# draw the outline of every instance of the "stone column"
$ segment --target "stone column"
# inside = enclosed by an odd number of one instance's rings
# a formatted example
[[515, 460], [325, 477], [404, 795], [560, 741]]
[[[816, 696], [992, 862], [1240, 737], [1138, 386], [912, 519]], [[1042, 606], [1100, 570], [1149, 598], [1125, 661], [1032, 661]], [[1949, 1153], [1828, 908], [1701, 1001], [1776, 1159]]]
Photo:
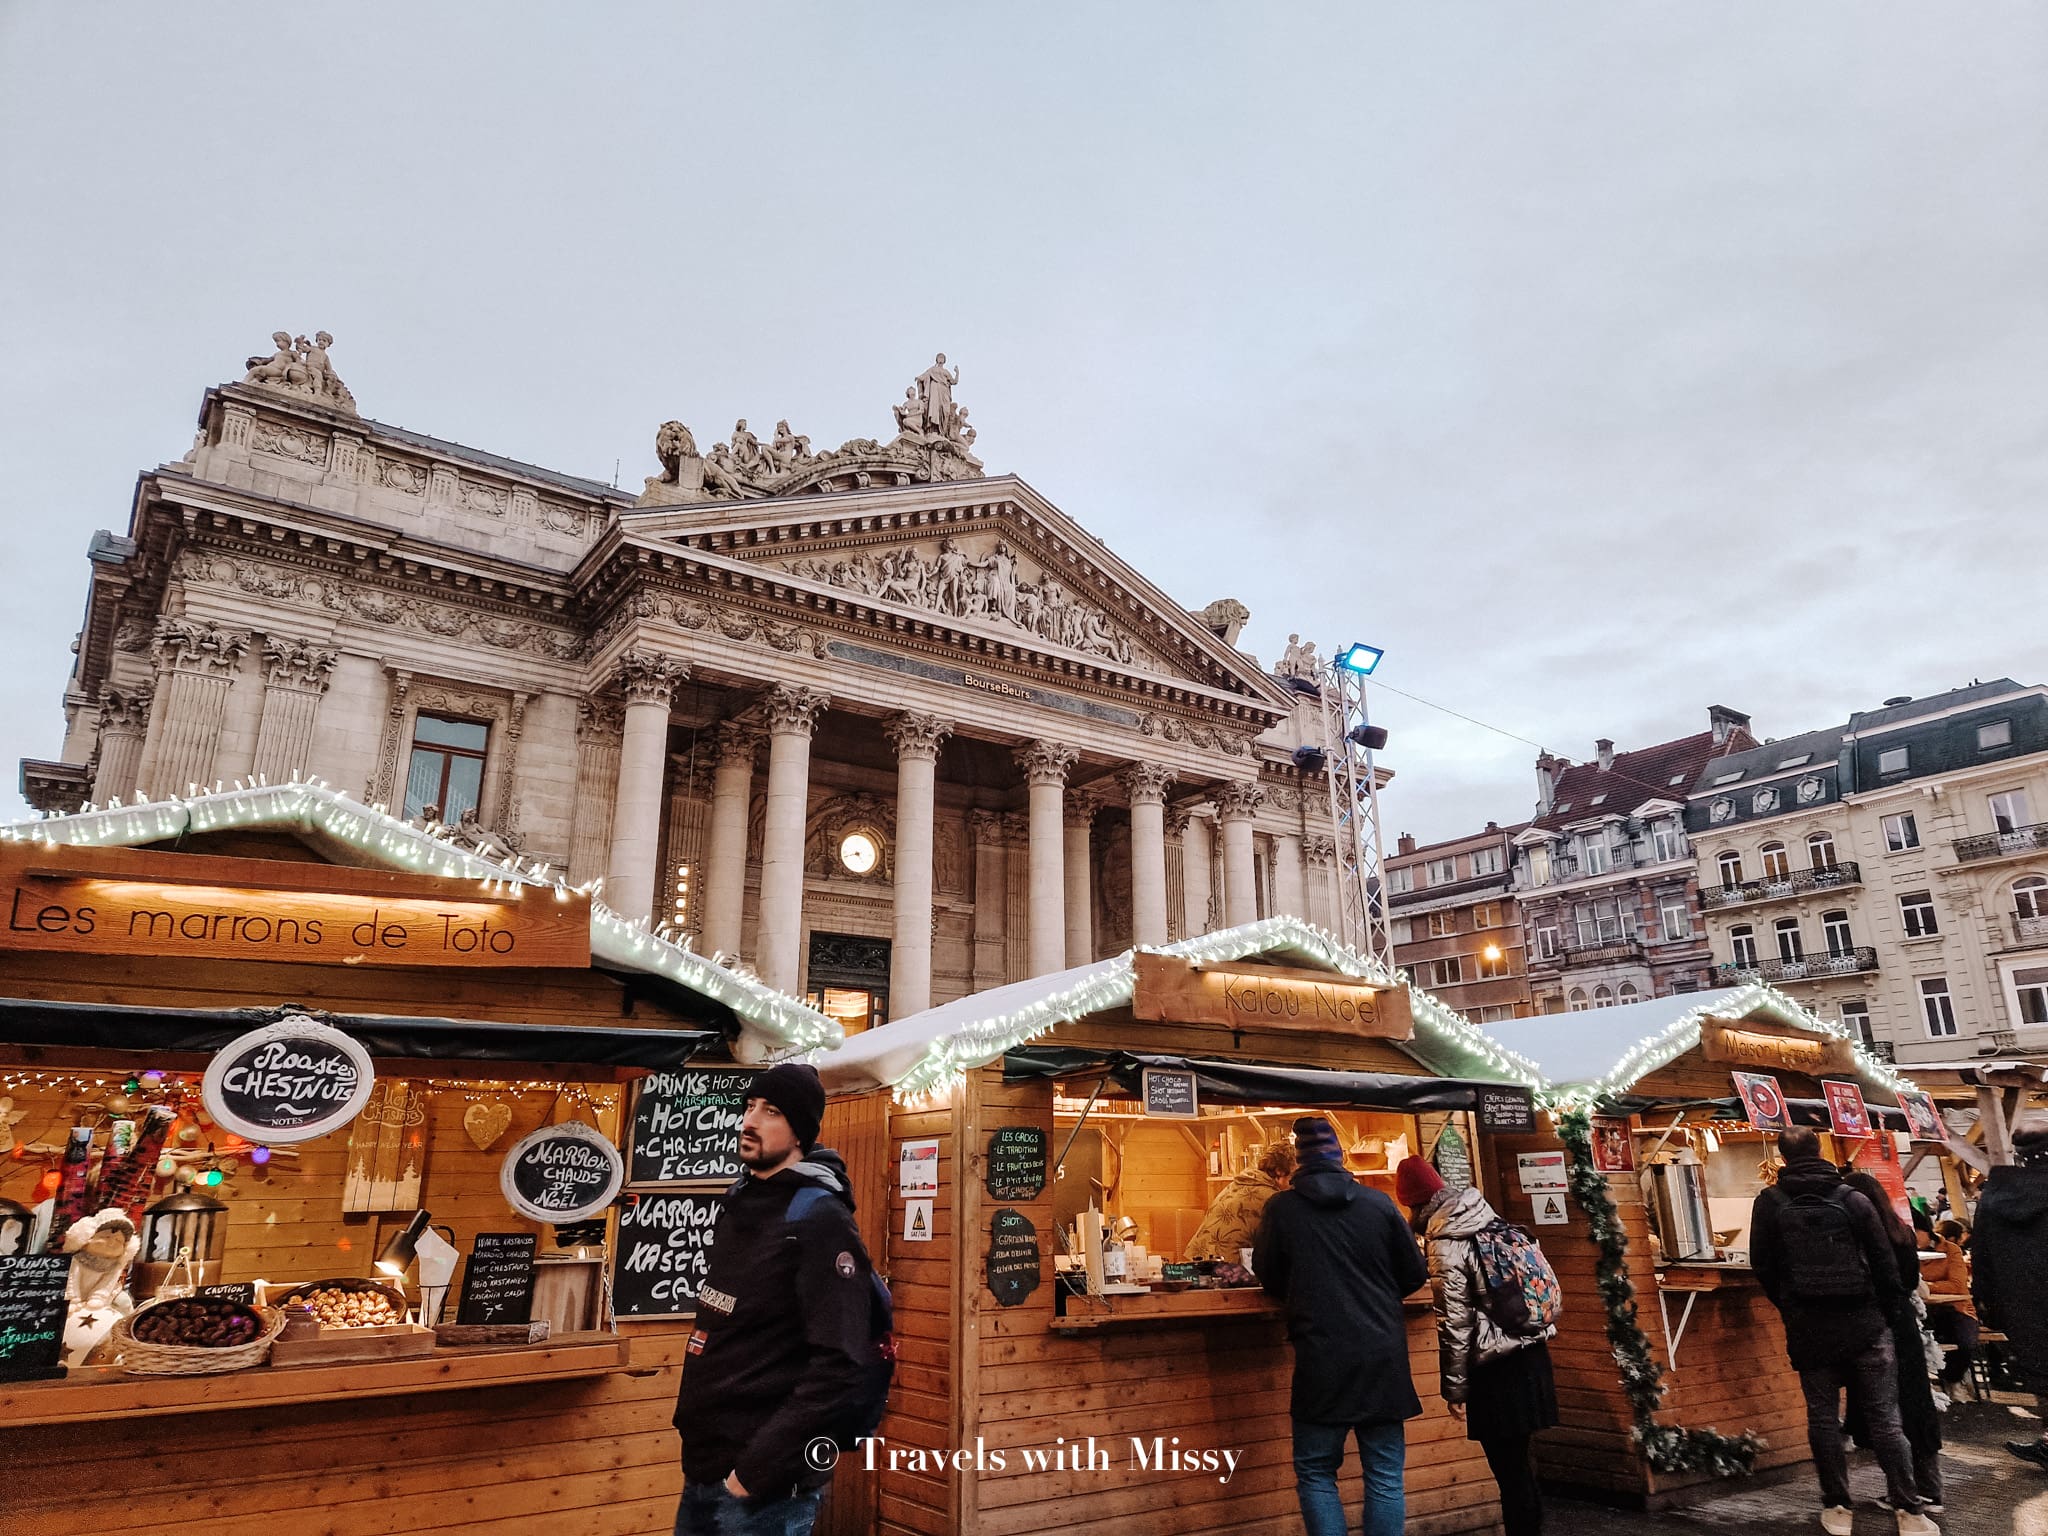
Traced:
[[1027, 974], [1034, 976], [1057, 972], [1065, 967], [1063, 844], [1063, 803], [1065, 778], [1079, 755], [1076, 750], [1058, 742], [1037, 741], [1016, 749], [1015, 755], [1029, 785]]
[[977, 810], [969, 813], [968, 820], [971, 841], [973, 925], [972, 991], [981, 991], [1003, 984], [1008, 978], [1008, 842], [1003, 812]]
[[716, 761], [712, 780], [710, 821], [703, 876], [702, 948], [707, 952], [735, 960], [741, 953], [748, 828], [754, 767], [763, 733], [752, 725], [728, 720], [717, 727]]
[[621, 655], [619, 680], [625, 703], [604, 901], [628, 919], [651, 919], [655, 894], [663, 791], [666, 774], [669, 715], [674, 687], [687, 676], [687, 667], [670, 657], [653, 651], [631, 650]]
[[1272, 855], [1275, 867], [1274, 889], [1277, 912], [1307, 920], [1309, 915], [1304, 875], [1303, 840], [1296, 833], [1277, 833], [1272, 840]]
[[930, 1007], [933, 928], [933, 821], [936, 787], [936, 760], [941, 746], [952, 730], [949, 723], [918, 713], [903, 713], [890, 721], [884, 732], [897, 750], [898, 775], [893, 865], [893, 935], [891, 955], [889, 1010], [891, 1018], [904, 1018]]
[[152, 686], [144, 684], [132, 688], [103, 685], [100, 691], [98, 761], [89, 799], [103, 806], [114, 796], [133, 796], [154, 694]]
[[314, 648], [310, 642], [270, 635], [264, 638], [265, 684], [252, 771], [276, 783], [310, 771], [315, 718], [340, 653]]
[[808, 817], [808, 770], [811, 741], [818, 715], [830, 702], [826, 695], [800, 686], [777, 684], [766, 697], [769, 745], [756, 969], [767, 985], [794, 994], [801, 978], [803, 859]]
[[1334, 931], [1338, 924], [1333, 873], [1335, 850], [1334, 839], [1325, 835], [1312, 835], [1305, 841], [1305, 853], [1307, 864], [1307, 900], [1309, 920], [1317, 925]]
[[226, 713], [227, 695], [239, 662], [251, 642], [249, 634], [187, 619], [162, 619], [156, 627], [153, 644], [158, 672], [156, 698], [137, 776], [137, 787], [158, 796], [186, 793], [190, 785], [209, 786], [214, 778], [214, 762]]
[[1092, 821], [1099, 806], [1093, 795], [1085, 791], [1067, 795], [1064, 804], [1064, 840], [1062, 853], [1065, 915], [1065, 963], [1069, 968], [1087, 963], [1096, 957], [1092, 902]]
[[1120, 778], [1129, 799], [1131, 822], [1132, 934], [1135, 945], [1163, 945], [1168, 939], [1164, 797], [1175, 776], [1170, 768], [1141, 762], [1124, 771]]
[[577, 761], [569, 869], [570, 877], [580, 882], [604, 875], [607, 870], [622, 747], [623, 706], [617, 699], [602, 697], [579, 700], [577, 723]]
[[1266, 794], [1263, 789], [1254, 782], [1227, 783], [1216, 796], [1220, 814], [1224, 877], [1224, 926], [1235, 927], [1257, 921], [1253, 835], [1253, 819]]
[[1175, 813], [1182, 849], [1185, 916], [1184, 935], [1191, 938], [1210, 931], [1213, 882], [1212, 856], [1215, 831], [1213, 819], [1207, 814], [1184, 808]]

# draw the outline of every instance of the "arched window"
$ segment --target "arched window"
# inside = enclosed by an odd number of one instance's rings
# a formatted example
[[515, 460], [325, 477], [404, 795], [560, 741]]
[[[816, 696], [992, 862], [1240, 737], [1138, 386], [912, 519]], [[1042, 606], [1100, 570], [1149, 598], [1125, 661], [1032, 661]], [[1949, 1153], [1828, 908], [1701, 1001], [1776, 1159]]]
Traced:
[[1783, 881], [1789, 878], [1789, 857], [1785, 844], [1774, 841], [1763, 845], [1759, 851], [1762, 863], [1762, 877], [1768, 881]]
[[1825, 832], [1817, 832], [1808, 836], [1806, 842], [1810, 868], [1816, 872], [1834, 871], [1838, 863], [1834, 840], [1830, 834]]
[[1829, 957], [1838, 959], [1848, 956], [1854, 948], [1847, 911], [1842, 910], [1831, 910], [1823, 913], [1821, 918]]
[[1751, 926], [1745, 924], [1732, 927], [1729, 931], [1732, 964], [1741, 969], [1754, 969], [1757, 965], [1757, 954], [1755, 934]]
[[1717, 866], [1723, 887], [1733, 887], [1741, 885], [1743, 880], [1742, 862], [1739, 853], [1733, 850], [1723, 851], [1718, 857]]
[[1568, 995], [1568, 1012], [1586, 1011], [1589, 1007], [1589, 1000], [1584, 990], [1579, 988], [1573, 988]]
[[1640, 995], [1636, 986], [1630, 982], [1623, 982], [1618, 989], [1618, 998], [1620, 1003], [1624, 1005], [1632, 1003], [1638, 1000]]
[[1795, 963], [1804, 959], [1803, 936], [1799, 920], [1795, 917], [1777, 919], [1773, 925], [1779, 959], [1788, 963]]
[[2015, 881], [2013, 888], [2014, 904], [2016, 915], [2023, 919], [2037, 919], [2048, 918], [2048, 877], [2029, 875]]
[[1610, 988], [1603, 984], [1595, 987], [1593, 994], [1593, 1007], [1597, 1009], [1606, 1008], [1614, 1006], [1614, 995]]

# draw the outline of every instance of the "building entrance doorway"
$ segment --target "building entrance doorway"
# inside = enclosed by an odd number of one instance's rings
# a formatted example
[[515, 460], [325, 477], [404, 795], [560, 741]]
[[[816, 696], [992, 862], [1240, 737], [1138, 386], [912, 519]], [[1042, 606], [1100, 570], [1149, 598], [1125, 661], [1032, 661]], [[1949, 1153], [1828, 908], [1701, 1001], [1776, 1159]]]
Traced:
[[881, 1024], [888, 1019], [887, 998], [892, 945], [889, 940], [863, 936], [813, 932], [810, 942], [806, 1002], [836, 1021], [849, 1036]]

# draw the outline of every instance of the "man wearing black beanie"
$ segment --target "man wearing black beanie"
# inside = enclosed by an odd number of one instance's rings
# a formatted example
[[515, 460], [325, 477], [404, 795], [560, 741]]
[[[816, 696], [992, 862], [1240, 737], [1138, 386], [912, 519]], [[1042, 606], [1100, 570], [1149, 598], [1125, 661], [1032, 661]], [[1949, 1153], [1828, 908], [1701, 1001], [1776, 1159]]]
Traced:
[[797, 1536], [810, 1532], [833, 1463], [832, 1447], [850, 1445], [877, 1370], [876, 1281], [856, 1225], [846, 1168], [836, 1153], [815, 1146], [827, 1098], [814, 1067], [786, 1062], [760, 1074], [750, 1088], [740, 1128], [739, 1160], [749, 1171], [728, 1190], [712, 1239], [709, 1266], [698, 1295], [697, 1329], [690, 1338], [674, 1423], [681, 1432], [685, 1485], [676, 1527], [679, 1536], [709, 1536], [739, 1530]]

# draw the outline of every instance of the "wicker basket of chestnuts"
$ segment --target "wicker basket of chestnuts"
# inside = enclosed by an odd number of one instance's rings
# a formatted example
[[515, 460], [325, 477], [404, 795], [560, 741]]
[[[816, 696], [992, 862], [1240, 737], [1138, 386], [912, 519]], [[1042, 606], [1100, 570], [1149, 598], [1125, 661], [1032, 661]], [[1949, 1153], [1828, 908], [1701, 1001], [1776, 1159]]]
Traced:
[[188, 1296], [150, 1302], [116, 1325], [111, 1339], [123, 1370], [141, 1374], [183, 1375], [218, 1374], [263, 1364], [284, 1322], [283, 1314], [220, 1298]]

